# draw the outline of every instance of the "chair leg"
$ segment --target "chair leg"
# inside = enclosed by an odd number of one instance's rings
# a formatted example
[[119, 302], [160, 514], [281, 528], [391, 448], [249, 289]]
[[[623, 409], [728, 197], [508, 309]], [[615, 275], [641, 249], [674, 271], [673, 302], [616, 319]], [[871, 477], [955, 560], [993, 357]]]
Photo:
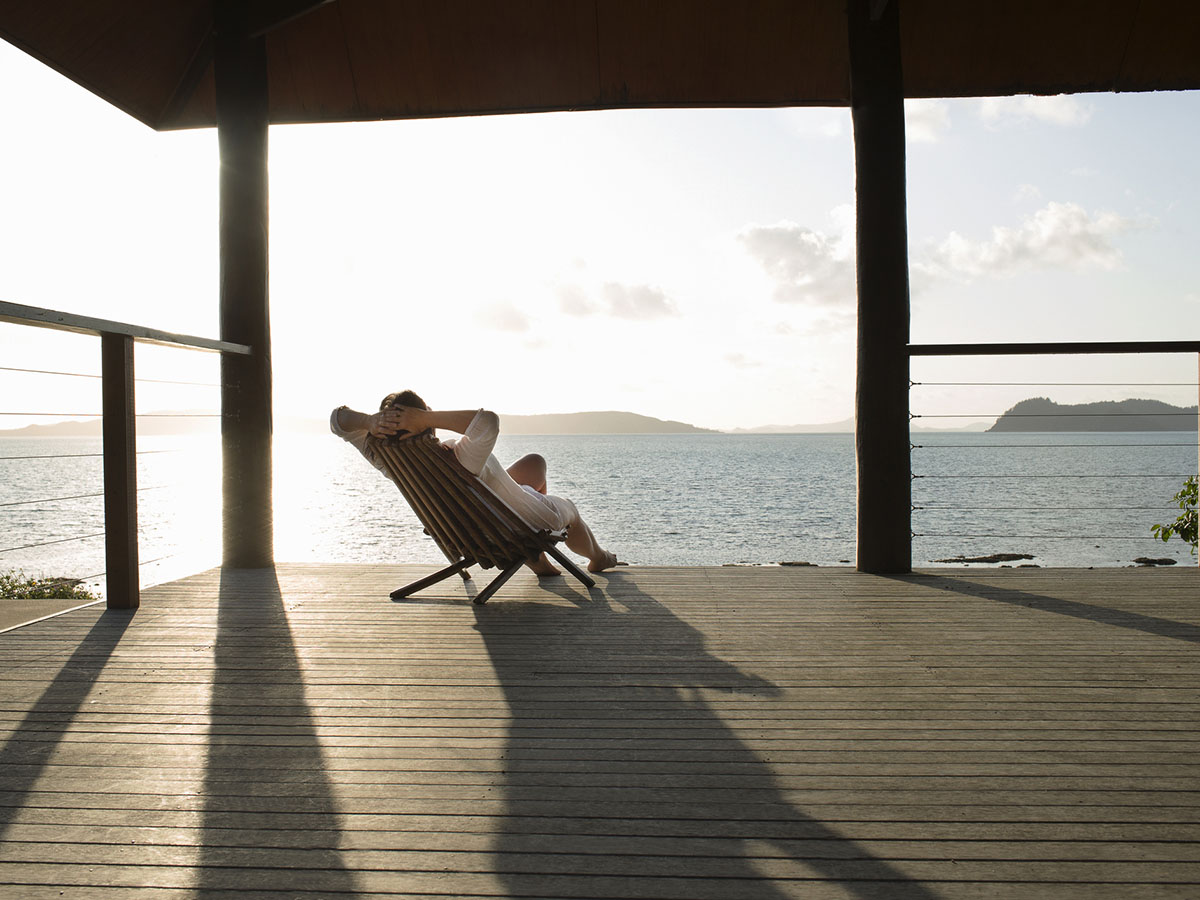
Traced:
[[512, 563], [495, 577], [474, 599], [474, 604], [479, 605], [485, 604], [491, 596], [521, 568], [525, 561], [523, 560], [518, 560]]
[[[391, 592], [390, 597], [394, 600], [402, 599], [414, 593], [439, 582], [457, 573], [462, 573], [468, 567], [474, 564], [474, 559], [464, 558], [441, 570]], [[465, 572], [463, 577], [469, 577]]]
[[[449, 563], [454, 564], [460, 557], [448, 550], [439, 543], [439, 547], [446, 557]], [[471, 581], [471, 573], [465, 568], [459, 572], [464, 581]], [[432, 536], [427, 528], [422, 531], [427, 536]]]
[[572, 575], [589, 588], [595, 587], [595, 581], [564, 554], [555, 546], [547, 547], [545, 551], [566, 568]]

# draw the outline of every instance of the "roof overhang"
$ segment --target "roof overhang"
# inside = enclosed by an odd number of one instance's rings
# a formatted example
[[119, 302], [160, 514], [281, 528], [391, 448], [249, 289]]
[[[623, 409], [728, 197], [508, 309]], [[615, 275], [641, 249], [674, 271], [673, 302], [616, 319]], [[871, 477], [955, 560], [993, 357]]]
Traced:
[[[270, 121], [277, 123], [313, 123], [566, 110], [671, 107], [843, 106], [850, 102], [845, 0], [317, 0], [247, 0], [252, 31], [266, 35], [270, 82]], [[1200, 87], [1200, 5], [1191, 0], [889, 0], [899, 3], [905, 95], [913, 98], [1193, 89]], [[0, 9], [1, 36], [156, 130], [214, 126], [213, 0], [7, 0]]]

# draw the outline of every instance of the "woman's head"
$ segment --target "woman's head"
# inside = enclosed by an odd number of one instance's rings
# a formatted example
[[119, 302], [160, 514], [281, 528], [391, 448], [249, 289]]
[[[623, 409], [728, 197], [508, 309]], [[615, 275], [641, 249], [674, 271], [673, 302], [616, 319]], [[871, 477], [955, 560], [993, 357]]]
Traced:
[[429, 409], [424, 400], [414, 392], [410, 390], [402, 390], [402, 391], [391, 393], [384, 397], [380, 404], [379, 410], [397, 407], [411, 407], [421, 409]]

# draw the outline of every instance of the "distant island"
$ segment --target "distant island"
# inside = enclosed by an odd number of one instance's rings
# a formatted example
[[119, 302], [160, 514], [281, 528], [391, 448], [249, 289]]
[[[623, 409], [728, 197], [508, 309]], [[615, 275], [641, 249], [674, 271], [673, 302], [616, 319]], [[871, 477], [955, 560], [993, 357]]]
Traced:
[[612, 411], [596, 411], [573, 413], [532, 415], [501, 415], [501, 433], [513, 435], [548, 434], [717, 434], [721, 432], [671, 420], [664, 420], [628, 412]]
[[1197, 406], [1179, 407], [1156, 400], [1134, 399], [1077, 404], [1061, 404], [1044, 397], [1038, 397], [1020, 401], [1008, 410], [987, 431], [992, 432], [1088, 432], [1197, 431]]
[[[620, 411], [598, 411], [592, 412], [534, 415], [501, 415], [501, 432], [513, 435], [552, 434], [717, 434], [721, 432], [684, 423]], [[219, 418], [215, 416], [202, 416], [195, 412], [172, 412], [139, 419], [137, 433], [145, 435], [182, 434], [216, 434], [219, 430]], [[89, 436], [96, 437], [102, 433], [99, 418], [90, 420], [73, 420], [43, 425], [37, 424], [16, 429], [0, 430], [0, 437], [21, 437], [25, 438]], [[276, 419], [276, 432], [289, 433], [329, 434], [328, 419], [283, 416]]]
[[[853, 417], [833, 422], [815, 424], [769, 425], [747, 428], [731, 428], [727, 433], [738, 435], [783, 434], [853, 434], [855, 430], [855, 419]], [[910, 424], [910, 430], [914, 432], [981, 432], [988, 429], [986, 422], [977, 422], [959, 426], [928, 427]]]

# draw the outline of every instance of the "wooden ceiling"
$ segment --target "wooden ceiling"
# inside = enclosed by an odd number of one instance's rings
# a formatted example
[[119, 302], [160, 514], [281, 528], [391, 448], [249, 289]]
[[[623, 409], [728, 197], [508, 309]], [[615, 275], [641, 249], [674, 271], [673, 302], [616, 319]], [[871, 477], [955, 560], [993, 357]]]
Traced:
[[[581, 109], [815, 105], [845, 106], [850, 102], [845, 0], [334, 0], [244, 0], [267, 40], [272, 123], [329, 122]], [[1200, 4], [1192, 0], [889, 0], [899, 4], [905, 91], [907, 97], [944, 97], [1200, 88]], [[5, 0], [0, 6], [0, 36], [157, 130], [214, 126], [211, 0]]]

